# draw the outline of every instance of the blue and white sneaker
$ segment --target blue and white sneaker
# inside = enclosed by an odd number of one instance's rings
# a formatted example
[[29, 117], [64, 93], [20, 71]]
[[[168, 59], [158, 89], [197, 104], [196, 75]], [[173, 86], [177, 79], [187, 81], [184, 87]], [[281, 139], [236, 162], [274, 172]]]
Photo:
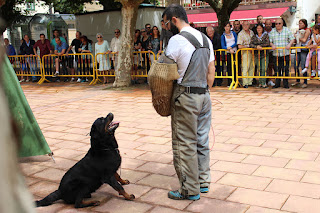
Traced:
[[200, 194], [194, 195], [184, 196], [180, 194], [178, 190], [176, 191], [169, 191], [168, 194], [168, 198], [176, 200], [193, 200], [193, 201], [201, 199], [200, 198]]
[[200, 192], [203, 193], [208, 193], [209, 192], [209, 188], [207, 187], [200, 187]]

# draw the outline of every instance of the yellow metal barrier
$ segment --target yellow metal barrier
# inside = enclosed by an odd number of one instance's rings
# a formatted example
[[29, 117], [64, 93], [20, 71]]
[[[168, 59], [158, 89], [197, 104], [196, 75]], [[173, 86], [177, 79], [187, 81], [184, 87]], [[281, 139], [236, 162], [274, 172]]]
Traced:
[[[40, 57], [35, 55], [15, 55], [11, 56], [8, 56], [9, 60], [10, 61], [15, 72], [17, 76], [21, 77], [21, 79], [24, 79], [24, 77], [33, 77], [33, 76], [37, 77], [41, 77], [43, 76], [42, 63]], [[38, 84], [40, 82], [39, 80]]]
[[139, 77], [148, 77], [148, 72], [152, 63], [156, 60], [156, 55], [151, 51], [139, 51], [137, 52], [133, 52], [133, 69], [132, 74], [131, 76], [136, 78]]
[[235, 54], [231, 54], [228, 50], [222, 49], [218, 49], [220, 50], [215, 50], [215, 55], [216, 59], [215, 61], [216, 65], [215, 80], [220, 87], [224, 78], [228, 80], [229, 90], [231, 90], [235, 84], [236, 83], [235, 74], [236, 67], [235, 60], [234, 61]]
[[[64, 54], [60, 56], [52, 54], [50, 55], [44, 55], [42, 59], [43, 71], [43, 76], [39, 83], [40, 84], [45, 81], [49, 82], [48, 77], [66, 77], [77, 78], [75, 77], [82, 78], [92, 78], [92, 79], [89, 85], [92, 85], [96, 78], [95, 74], [94, 59], [93, 55], [90, 53], [82, 53], [80, 54]], [[60, 73], [56, 74], [57, 70]]]
[[117, 55], [115, 52], [112, 52], [108, 53], [99, 53], [95, 55], [95, 62], [96, 78], [93, 84], [95, 84], [100, 81], [99, 77], [115, 77], [115, 68], [117, 64]]
[[163, 53], [163, 51], [159, 52], [161, 53], [157, 53], [156, 57], [157, 61], [159, 58]]
[[[236, 54], [236, 65], [240, 64], [238, 60], [239, 59], [238, 54], [242, 54], [242, 62], [241, 60], [242, 68], [242, 73], [239, 74], [239, 66], [237, 66], [236, 77], [237, 80], [234, 88], [236, 89], [240, 84], [239, 78], [246, 82], [247, 82], [247, 79], [251, 79], [255, 78], [259, 79], [259, 83], [266, 83], [264, 79], [320, 79], [317, 71], [315, 76], [311, 76], [311, 72], [307, 72], [308, 74], [304, 76], [300, 76], [300, 70], [298, 66], [298, 56], [297, 49], [305, 49], [310, 50], [306, 47], [291, 47], [290, 50], [286, 50], [285, 47], [279, 47], [274, 50], [270, 47], [265, 47], [260, 50], [251, 48], [247, 48], [239, 49]], [[268, 64], [273, 63], [275, 67], [273, 74], [269, 75], [267, 74]], [[270, 54], [269, 55], [270, 51], [276, 51], [276, 56], [272, 55], [272, 59], [269, 58]], [[254, 72], [251, 74], [246, 71], [251, 70], [250, 69], [250, 65]], [[285, 51], [290, 51], [289, 55], [285, 56]], [[313, 69], [317, 70], [318, 62], [316, 62], [316, 67]], [[318, 53], [317, 48], [315, 51], [317, 55]], [[291, 63], [293, 59], [296, 63]], [[257, 68], [257, 72], [255, 72], [255, 67]], [[282, 69], [278, 69], [280, 66]], [[311, 65], [308, 69], [310, 70]], [[294, 54], [291, 52], [294, 51]]]

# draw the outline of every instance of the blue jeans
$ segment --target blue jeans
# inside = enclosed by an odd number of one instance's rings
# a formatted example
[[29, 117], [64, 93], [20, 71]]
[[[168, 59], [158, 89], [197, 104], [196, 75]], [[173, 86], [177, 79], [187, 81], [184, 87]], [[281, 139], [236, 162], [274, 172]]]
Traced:
[[[31, 74], [35, 74], [36, 70], [36, 64], [37, 62], [35, 58], [29, 57], [27, 59], [27, 64], [29, 64], [29, 66]], [[32, 76], [32, 80], [35, 81], [37, 80], [37, 77], [36, 76]]]
[[[308, 52], [300, 51], [302, 52], [298, 52], [296, 57], [294, 59], [294, 64], [295, 74], [296, 76], [300, 76], [300, 72], [299, 67], [300, 65], [302, 70], [305, 68], [305, 64]], [[302, 75], [305, 77], [307, 77], [307, 72], [306, 72]], [[307, 84], [307, 79], [304, 79], [304, 83]], [[300, 79], [297, 79], [296, 82], [300, 82]]]

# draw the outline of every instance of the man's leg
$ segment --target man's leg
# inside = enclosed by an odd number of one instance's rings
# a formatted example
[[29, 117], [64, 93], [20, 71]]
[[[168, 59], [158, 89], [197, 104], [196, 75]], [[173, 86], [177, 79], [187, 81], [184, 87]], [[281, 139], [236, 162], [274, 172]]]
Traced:
[[[199, 112], [200, 105], [195, 97], [200, 96], [196, 94], [190, 94], [182, 93], [179, 97], [175, 98], [175, 99], [172, 103], [172, 140], [173, 156], [175, 169], [179, 179], [180, 185], [179, 193], [185, 196], [196, 195], [200, 193], [199, 174], [198, 167], [197, 144], [197, 122], [198, 116], [193, 112]], [[176, 97], [176, 94], [173, 95]]]
[[204, 96], [203, 107], [201, 112], [198, 118], [198, 141], [197, 150], [198, 158], [199, 176], [200, 188], [209, 187], [211, 179], [210, 172], [210, 158], [209, 139], [209, 135], [211, 123], [211, 102], [210, 95], [211, 94], [207, 93], [203, 95], [200, 96]]
[[[248, 51], [246, 51], [246, 50], [242, 52], [242, 75], [243, 77], [248, 76], [248, 70], [249, 64]], [[247, 78], [243, 78], [243, 86], [248, 86], [249, 84], [249, 79]]]
[[280, 67], [281, 60], [280, 62], [281, 58], [282, 57], [274, 56], [274, 64], [275, 76], [277, 77], [276, 80], [275, 87], [280, 87], [281, 79], [279, 78], [281, 75], [281, 65]]
[[[289, 76], [289, 65], [290, 55], [288, 55], [284, 57], [285, 62], [284, 69], [283, 71], [285, 76]], [[287, 79], [283, 79], [283, 85], [286, 89], [287, 88], [289, 87], [288, 83], [288, 79], [286, 78]]]
[[[248, 68], [247, 66], [248, 72], [248, 76], [253, 76], [254, 74], [254, 69], [255, 69], [254, 62], [254, 57], [251, 52], [248, 52], [248, 66], [247, 64]], [[248, 85], [253, 85], [253, 78], [248, 78]], [[259, 65], [257, 64], [255, 64], [255, 65]]]

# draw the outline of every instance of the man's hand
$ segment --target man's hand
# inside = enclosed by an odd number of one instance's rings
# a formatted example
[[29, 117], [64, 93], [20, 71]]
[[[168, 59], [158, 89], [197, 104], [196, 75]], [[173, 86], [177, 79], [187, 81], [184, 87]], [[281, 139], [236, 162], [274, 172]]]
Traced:
[[272, 49], [275, 50], [276, 50], [276, 46], [275, 45], [271, 45]]
[[291, 45], [289, 44], [284, 48], [288, 50], [291, 48]]
[[262, 48], [259, 44], [257, 47], [258, 50], [262, 50]]
[[234, 53], [234, 50], [232, 49], [230, 49], [230, 53]]

